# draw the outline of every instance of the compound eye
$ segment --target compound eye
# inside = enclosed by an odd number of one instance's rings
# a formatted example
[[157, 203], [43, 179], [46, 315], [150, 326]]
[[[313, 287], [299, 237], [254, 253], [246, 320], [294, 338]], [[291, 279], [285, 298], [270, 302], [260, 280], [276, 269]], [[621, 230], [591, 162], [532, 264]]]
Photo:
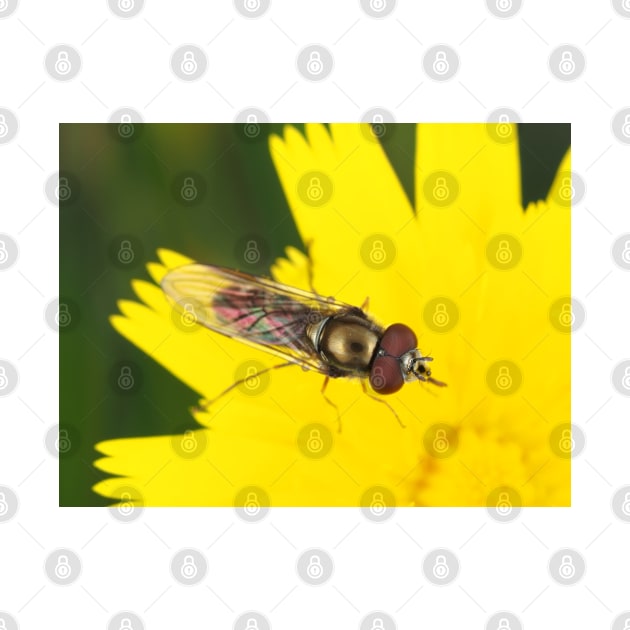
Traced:
[[376, 358], [372, 366], [369, 379], [372, 389], [377, 393], [386, 395], [394, 393], [401, 389], [404, 383], [404, 379], [402, 375], [398, 359], [388, 356], [382, 356]]
[[399, 357], [405, 353], [417, 347], [417, 339], [415, 333], [406, 325], [398, 323], [390, 326], [386, 329], [380, 343], [380, 348], [384, 349], [386, 353], [394, 357]]

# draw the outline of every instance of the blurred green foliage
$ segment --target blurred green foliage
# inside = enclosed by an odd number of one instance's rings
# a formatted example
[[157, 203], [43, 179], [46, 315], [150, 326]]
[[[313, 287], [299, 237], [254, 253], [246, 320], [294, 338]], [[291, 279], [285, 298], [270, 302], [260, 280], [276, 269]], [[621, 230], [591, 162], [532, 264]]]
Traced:
[[[177, 433], [196, 426], [187, 409], [197, 403], [196, 395], [122, 337], [110, 325], [107, 317], [117, 312], [116, 300], [134, 298], [130, 281], [135, 278], [149, 279], [145, 265], [156, 258], [156, 248], [171, 248], [200, 261], [243, 269], [242, 255], [250, 239], [258, 242], [260, 261], [246, 268], [249, 273], [266, 274], [271, 263], [289, 245], [302, 246], [269, 154], [268, 138], [271, 133], [282, 133], [283, 124], [260, 125], [257, 135], [245, 133], [243, 124], [137, 124], [124, 130], [115, 124], [61, 124], [60, 135], [60, 302], [68, 304], [73, 323], [60, 332], [60, 426], [71, 440], [72, 447], [60, 457], [60, 506], [108, 505], [108, 501], [91, 492], [92, 485], [104, 476], [91, 465], [97, 456], [94, 445], [104, 439], [132, 436]], [[569, 125], [520, 125], [524, 201], [544, 197], [560, 160], [570, 142]], [[383, 144], [409, 198], [413, 199], [414, 125], [400, 124]], [[123, 393], [115, 385], [122, 361], [136, 364], [140, 378], [133, 391]]]

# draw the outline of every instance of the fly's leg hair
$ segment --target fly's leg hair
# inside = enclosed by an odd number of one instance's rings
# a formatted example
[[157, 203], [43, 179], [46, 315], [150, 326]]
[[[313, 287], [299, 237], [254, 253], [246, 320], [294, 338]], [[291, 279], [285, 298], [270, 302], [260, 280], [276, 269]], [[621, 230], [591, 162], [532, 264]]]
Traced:
[[[209, 407], [215, 403], [224, 396], [244, 382], [252, 377], [250, 374], [248, 377], [237, 380], [224, 390], [217, 396], [210, 400], [204, 401], [193, 409], [196, 411], [207, 412]], [[297, 364], [293, 362], [286, 362], [258, 371], [253, 377], [258, 377], [263, 374], [270, 371], [294, 365]]]
[[330, 377], [326, 375], [321, 391], [321, 393], [326, 402], [335, 409], [335, 411], [337, 418], [338, 428], [338, 432], [341, 433], [341, 418], [338, 406], [334, 403], [332, 401], [325, 393]]
[[361, 383], [363, 391], [366, 395], [375, 401], [383, 404], [387, 406], [398, 422], [402, 428], [406, 428], [406, 426], [401, 420], [399, 416], [393, 407], [385, 400], [369, 393], [366, 386], [364, 381], [362, 379]]

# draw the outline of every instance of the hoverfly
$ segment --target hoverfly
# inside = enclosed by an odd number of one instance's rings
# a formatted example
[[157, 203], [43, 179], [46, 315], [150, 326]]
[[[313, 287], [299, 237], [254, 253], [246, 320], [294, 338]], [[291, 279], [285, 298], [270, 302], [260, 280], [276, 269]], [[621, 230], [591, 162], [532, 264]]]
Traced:
[[[167, 272], [161, 283], [163, 292], [181, 308], [192, 312], [198, 323], [214, 331], [275, 355], [286, 362], [260, 371], [258, 375], [270, 370], [297, 364], [326, 376], [321, 392], [329, 404], [337, 408], [324, 394], [329, 378], [354, 377], [368, 380], [373, 390], [379, 394], [394, 394], [407, 382], [419, 381], [441, 386], [446, 384], [433, 378], [427, 364], [433, 357], [421, 355], [417, 347], [417, 337], [407, 325], [398, 322], [383, 329], [360, 308], [263, 278], [217, 266], [198, 264], [189, 264]], [[368, 393], [363, 379], [363, 389], [367, 395], [387, 405], [403, 427], [397, 414], [388, 403]], [[220, 394], [216, 400], [246, 379], [241, 379]]]

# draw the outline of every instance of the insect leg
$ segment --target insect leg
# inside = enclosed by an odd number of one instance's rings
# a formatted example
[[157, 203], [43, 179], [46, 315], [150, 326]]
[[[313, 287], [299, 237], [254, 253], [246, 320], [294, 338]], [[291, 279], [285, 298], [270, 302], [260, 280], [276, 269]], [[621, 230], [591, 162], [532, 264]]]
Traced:
[[406, 428], [406, 426], [401, 420], [397, 413], [394, 409], [387, 401], [380, 398], [369, 393], [366, 386], [364, 381], [362, 379], [361, 383], [364, 393], [369, 397], [377, 402], [381, 403], [387, 406], [393, 414], [402, 428]]
[[364, 301], [360, 308], [361, 310], [365, 312], [368, 310], [369, 306], [369, 296], [367, 296]]
[[329, 381], [331, 377], [326, 376], [321, 390], [321, 394], [327, 403], [334, 408], [337, 416], [338, 428], [338, 432], [341, 433], [341, 418], [339, 412], [338, 406], [334, 403], [325, 395], [325, 391]]
[[[251, 377], [251, 375], [246, 378], [239, 379], [233, 383], [214, 398], [199, 405], [194, 408], [197, 411], [207, 411], [209, 407], [233, 389], [241, 384]], [[266, 368], [256, 373], [255, 376], [257, 377], [269, 371], [297, 364], [293, 362], [287, 362]]]

